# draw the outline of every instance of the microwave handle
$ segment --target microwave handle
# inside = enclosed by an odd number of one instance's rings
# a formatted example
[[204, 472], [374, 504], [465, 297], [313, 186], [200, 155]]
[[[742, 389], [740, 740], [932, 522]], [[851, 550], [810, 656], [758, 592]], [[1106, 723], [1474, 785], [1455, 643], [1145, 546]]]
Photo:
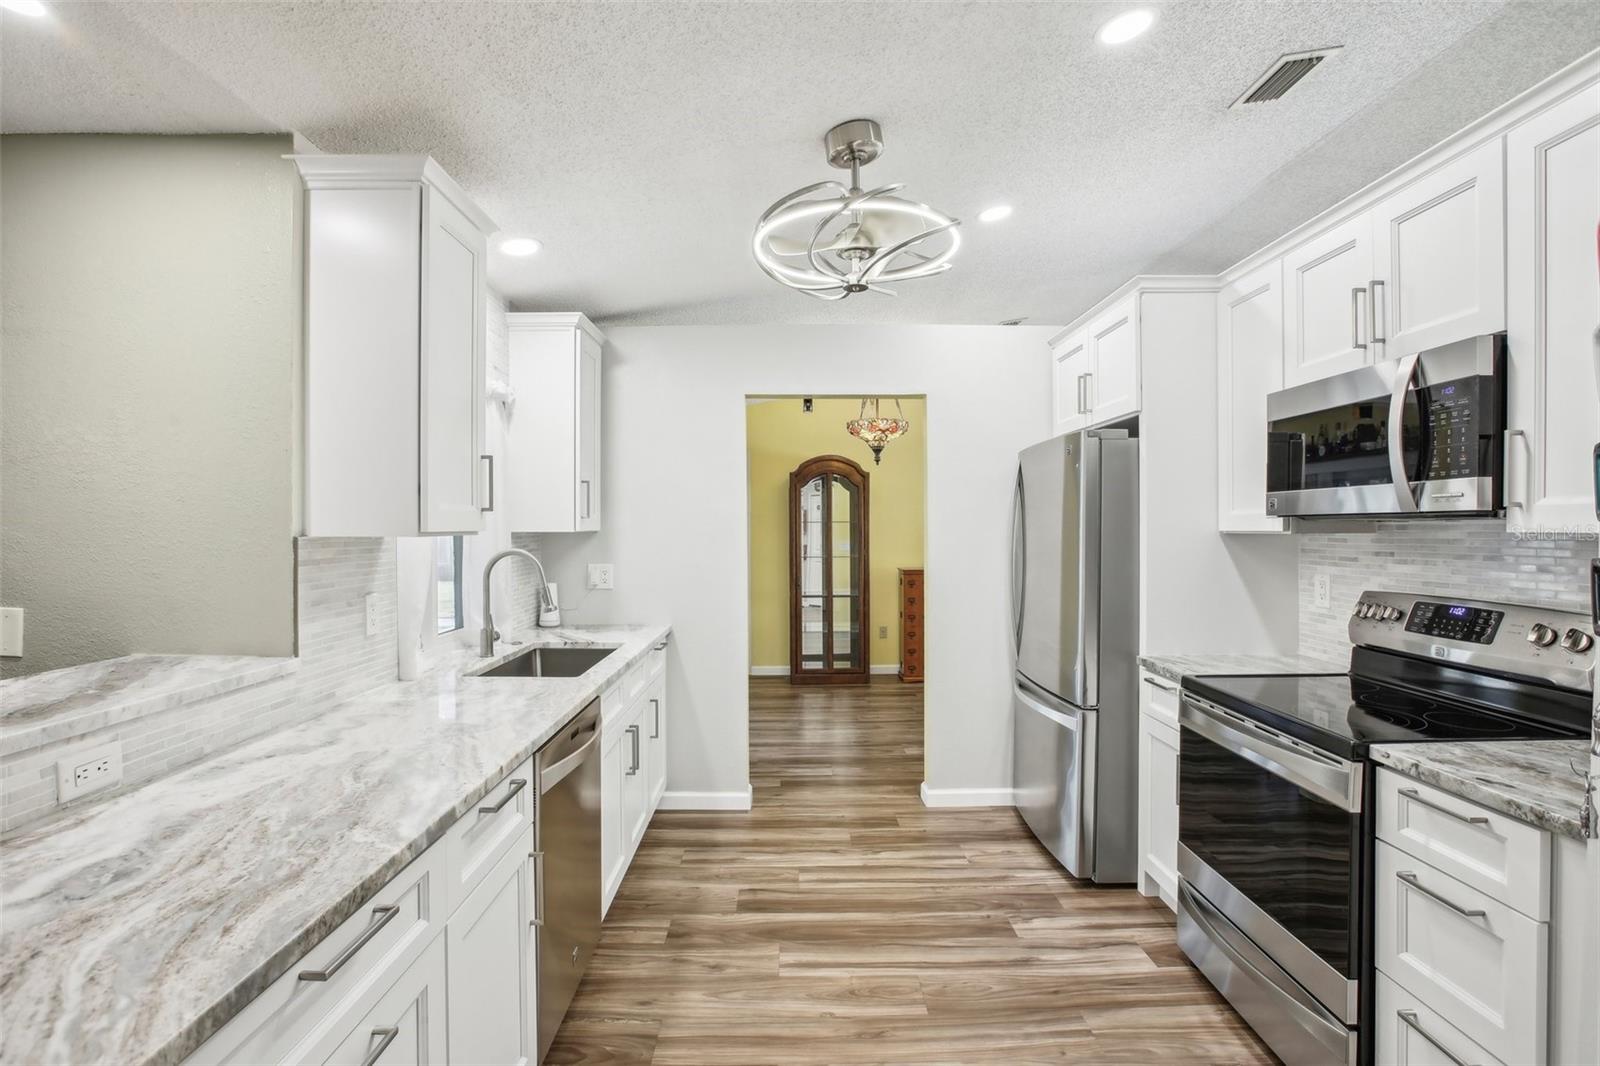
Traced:
[[1411, 489], [1409, 473], [1405, 467], [1403, 447], [1403, 422], [1406, 397], [1417, 375], [1421, 353], [1414, 353], [1401, 358], [1398, 362], [1391, 394], [1388, 416], [1388, 455], [1391, 478], [1395, 488], [1398, 511], [1402, 513], [1416, 513], [1418, 509], [1417, 500]]

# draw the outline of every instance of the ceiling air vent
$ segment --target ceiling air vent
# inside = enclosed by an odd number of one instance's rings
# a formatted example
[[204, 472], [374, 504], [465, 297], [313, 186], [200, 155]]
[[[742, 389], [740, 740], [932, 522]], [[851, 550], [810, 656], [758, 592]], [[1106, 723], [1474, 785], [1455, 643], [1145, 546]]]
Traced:
[[1278, 100], [1329, 56], [1338, 51], [1339, 46], [1283, 55], [1245, 91], [1232, 106], [1236, 108], [1243, 105]]

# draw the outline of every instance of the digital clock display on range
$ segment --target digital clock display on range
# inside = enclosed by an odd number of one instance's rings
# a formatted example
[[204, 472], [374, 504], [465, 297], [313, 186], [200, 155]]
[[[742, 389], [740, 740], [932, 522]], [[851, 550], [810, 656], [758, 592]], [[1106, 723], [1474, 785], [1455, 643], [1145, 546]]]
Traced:
[[1419, 601], [1412, 608], [1405, 626], [1408, 632], [1454, 640], [1483, 644], [1491, 644], [1505, 612], [1459, 604]]

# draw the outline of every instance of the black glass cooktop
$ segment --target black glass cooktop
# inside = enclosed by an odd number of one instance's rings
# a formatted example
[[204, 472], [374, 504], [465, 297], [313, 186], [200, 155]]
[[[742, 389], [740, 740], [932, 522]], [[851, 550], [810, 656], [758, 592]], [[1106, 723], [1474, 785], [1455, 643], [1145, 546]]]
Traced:
[[1554, 739], [1585, 736], [1583, 705], [1563, 691], [1537, 689], [1486, 676], [1456, 677], [1457, 672], [1408, 679], [1419, 684], [1403, 684], [1393, 677], [1375, 678], [1359, 674], [1206, 676], [1185, 679], [1183, 689], [1311, 744], [1348, 758], [1360, 757], [1370, 744], [1460, 740]]

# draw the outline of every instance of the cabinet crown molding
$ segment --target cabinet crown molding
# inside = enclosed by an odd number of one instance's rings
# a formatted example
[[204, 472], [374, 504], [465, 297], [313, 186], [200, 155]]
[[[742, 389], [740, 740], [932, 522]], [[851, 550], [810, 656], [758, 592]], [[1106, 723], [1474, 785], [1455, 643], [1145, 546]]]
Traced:
[[508, 329], [515, 331], [561, 331], [578, 329], [603, 345], [606, 340], [605, 334], [581, 312], [507, 312], [506, 319]]
[[1220, 275], [1136, 275], [1078, 315], [1066, 326], [1048, 339], [1047, 346], [1054, 348], [1087, 326], [1088, 322], [1132, 294], [1150, 292], [1215, 292], [1220, 290], [1222, 283]]
[[498, 232], [499, 226], [472, 201], [463, 188], [430, 156], [423, 154], [293, 154], [285, 156], [296, 164], [307, 189], [344, 189], [427, 184], [435, 188], [486, 236]]

